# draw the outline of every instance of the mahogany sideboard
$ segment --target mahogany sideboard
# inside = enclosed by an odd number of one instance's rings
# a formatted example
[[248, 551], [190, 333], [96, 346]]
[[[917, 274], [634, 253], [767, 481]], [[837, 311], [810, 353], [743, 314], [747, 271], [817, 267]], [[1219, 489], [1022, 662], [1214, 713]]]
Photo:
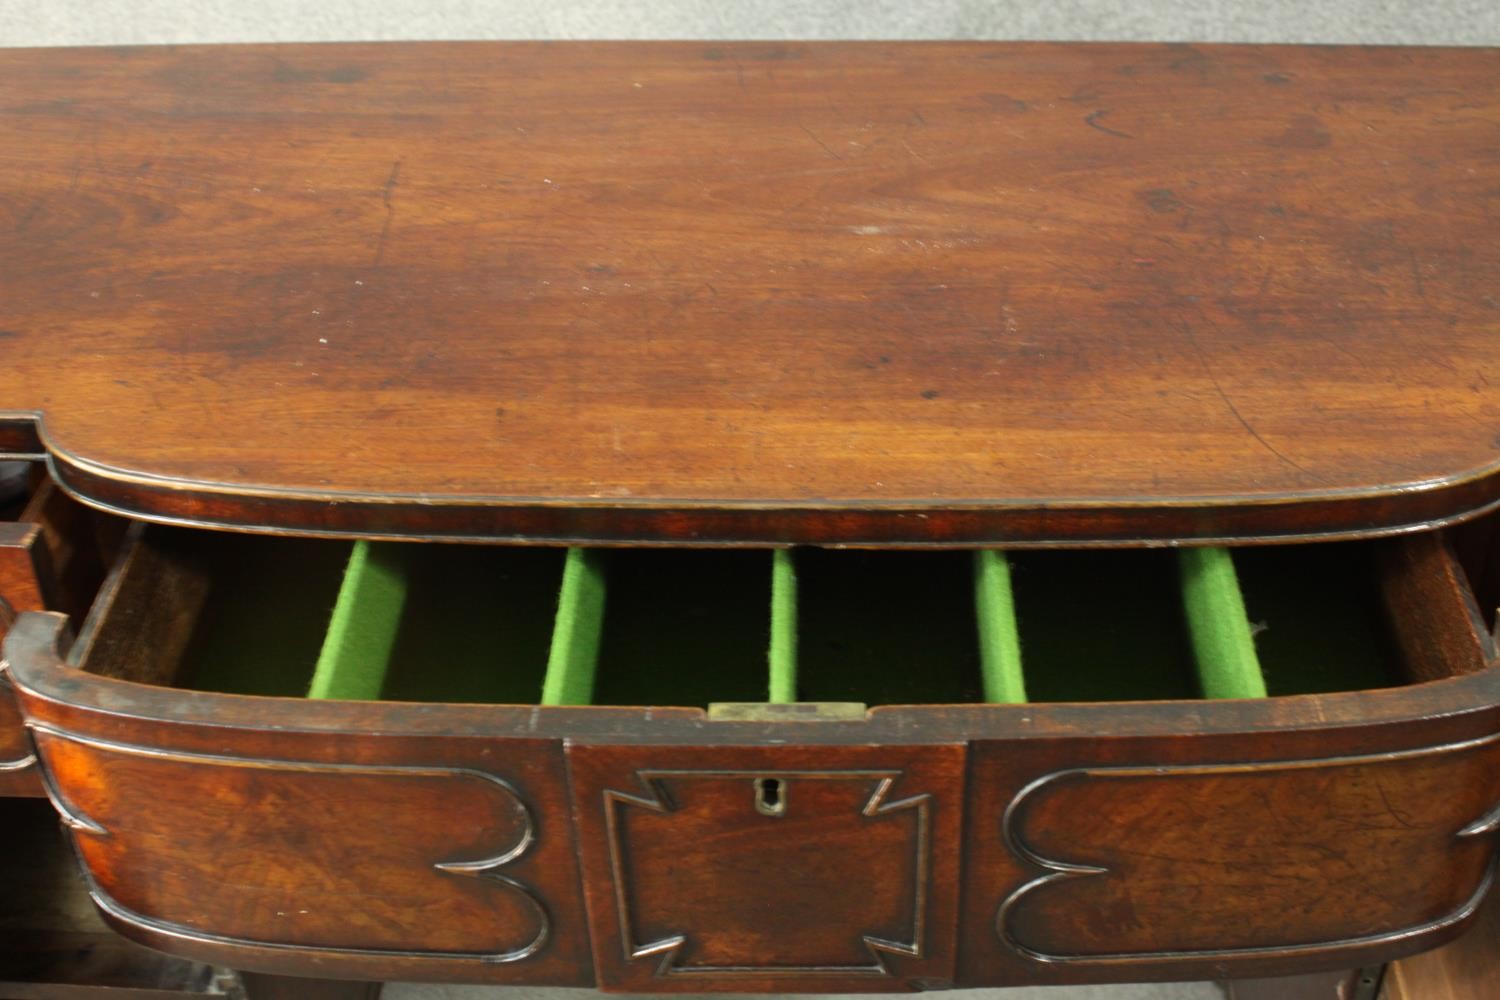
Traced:
[[816, 992], [1275, 976], [1376, 964], [1448, 942], [1470, 923], [1494, 881], [1500, 814], [1500, 235], [1500, 53], [1492, 50], [1013, 44], [429, 43], [0, 51], [0, 454], [42, 464], [60, 492], [109, 517], [93, 600], [19, 605], [2, 648], [20, 719], [1, 724], [13, 771], [29, 762], [66, 828], [96, 907], [127, 938], [194, 961], [289, 976], [595, 986], [606, 990]]

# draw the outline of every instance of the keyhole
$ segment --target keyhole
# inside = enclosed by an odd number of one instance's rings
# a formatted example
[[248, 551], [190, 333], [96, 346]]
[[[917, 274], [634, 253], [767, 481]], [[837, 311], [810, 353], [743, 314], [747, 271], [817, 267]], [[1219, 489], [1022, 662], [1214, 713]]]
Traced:
[[755, 803], [757, 811], [767, 816], [784, 816], [786, 807], [784, 787], [780, 779], [769, 777], [755, 779]]

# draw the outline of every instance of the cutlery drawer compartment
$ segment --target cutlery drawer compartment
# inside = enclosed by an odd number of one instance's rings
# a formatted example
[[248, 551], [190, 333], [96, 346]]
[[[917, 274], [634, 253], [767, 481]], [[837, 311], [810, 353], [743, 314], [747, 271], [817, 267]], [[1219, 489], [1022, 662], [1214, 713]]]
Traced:
[[1434, 533], [1374, 542], [1229, 549], [899, 551], [811, 549], [581, 549], [276, 539], [137, 525], [72, 645], [61, 615], [22, 616], [4, 649], [50, 784], [106, 918], [137, 941], [206, 961], [285, 974], [601, 986], [621, 990], [847, 991], [1281, 974], [1374, 962], [1433, 945], [1457, 933], [1489, 886], [1500, 810], [1500, 683], [1493, 630], [1447, 537]]

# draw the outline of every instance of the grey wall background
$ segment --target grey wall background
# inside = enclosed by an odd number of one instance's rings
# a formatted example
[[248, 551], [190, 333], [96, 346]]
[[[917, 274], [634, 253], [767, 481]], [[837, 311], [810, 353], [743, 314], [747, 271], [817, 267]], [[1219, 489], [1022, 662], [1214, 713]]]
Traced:
[[1500, 0], [1212, 0], [1193, 4], [1159, 0], [742, 0], [0, 0], [0, 46], [40, 45], [333, 40], [536, 38], [988, 38], [1455, 44], [1500, 44]]
[[[780, 0], [260, 0], [0, 0], [0, 46], [424, 39], [707, 38], [727, 39], [950, 38], [1007, 39], [1210, 41], [1500, 45], [1500, 0], [1218, 0], [1180, 4], [1163, 0]], [[1211, 1000], [1224, 995], [1207, 983], [1101, 988], [962, 992], [951, 997], [973, 1000]], [[594, 1000], [589, 991], [529, 989], [493, 991], [479, 987], [389, 986], [386, 1000]]]

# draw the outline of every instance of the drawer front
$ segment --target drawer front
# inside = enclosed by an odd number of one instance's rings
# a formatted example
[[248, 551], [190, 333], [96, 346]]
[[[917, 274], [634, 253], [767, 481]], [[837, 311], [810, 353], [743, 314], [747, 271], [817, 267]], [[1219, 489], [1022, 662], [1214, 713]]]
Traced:
[[416, 980], [477, 979], [581, 985], [591, 980], [561, 746], [558, 741], [380, 737], [374, 716], [365, 731], [313, 735], [179, 727], [100, 726], [77, 720], [45, 720], [40, 710], [31, 723], [55, 803], [70, 828], [97, 903], [116, 928], [152, 947], [230, 966], [304, 975]]
[[862, 991], [943, 987], [953, 985], [965, 752], [964, 746], [652, 747], [584, 744], [569, 750], [598, 979], [606, 988], [639, 991], [688, 990]]
[[971, 791], [964, 950], [966, 980], [1074, 982], [1148, 978], [1222, 978], [1375, 964], [1402, 952], [1420, 950], [1461, 930], [1491, 886], [1500, 818], [1500, 741], [1492, 723], [1410, 741], [1396, 732], [1321, 734], [1315, 745], [1303, 733], [1262, 740], [1205, 737], [1181, 742], [1065, 740], [1022, 756], [1012, 744], [988, 741], [971, 747]]
[[[294, 975], [599, 986], [615, 990], [828, 992], [1280, 974], [1362, 964], [1424, 949], [1459, 933], [1491, 881], [1500, 813], [1500, 739], [1494, 711], [1443, 711], [1432, 723], [1395, 720], [1271, 733], [1044, 738], [999, 734], [961, 744], [903, 744], [897, 730], [976, 727], [973, 715], [938, 708], [939, 721], [905, 709], [819, 740], [781, 745], [712, 745], [751, 734], [734, 724], [654, 720], [676, 746], [617, 741], [644, 721], [624, 714], [581, 726], [575, 709], [542, 714], [540, 738], [523, 738], [524, 713], [484, 707], [314, 703], [192, 694], [142, 698], [134, 684], [81, 676], [59, 663], [45, 672], [22, 656], [14, 667], [39, 752], [103, 909], [120, 931], [153, 947], [216, 963]], [[999, 710], [1011, 728], [1127, 728], [1127, 708]], [[1494, 697], [1490, 673], [1457, 680], [1459, 701]], [[613, 734], [611, 743], [544, 733], [558, 725]], [[247, 728], [257, 715], [281, 730]]]
[[[1500, 655], [1449, 551], [1429, 539], [1384, 549], [1369, 626], [1321, 583], [1276, 603], [1258, 585], [1290, 586], [1283, 562], [1243, 561], [1250, 600], [1181, 650], [1166, 615], [1124, 562], [1089, 606], [1112, 606], [1119, 627], [1076, 645], [1072, 618], [1037, 613], [1066, 606], [1095, 560], [1068, 558], [1064, 576], [1029, 558], [1015, 562], [1027, 671], [1017, 671], [1015, 632], [983, 634], [985, 704], [897, 704], [868, 711], [794, 700], [811, 692], [900, 690], [955, 681], [949, 626], [881, 657], [902, 635], [878, 629], [908, 608], [871, 590], [871, 579], [919, 598], [927, 580], [832, 556], [771, 562], [769, 689], [777, 704], [644, 708], [606, 701], [667, 690], [619, 684], [668, 679], [695, 700], [735, 682], [753, 692], [756, 651], [742, 655], [760, 630], [738, 612], [761, 601], [734, 580], [754, 559], [714, 557], [718, 570], [663, 590], [671, 559], [623, 559], [602, 576], [592, 556], [438, 552], [407, 588], [393, 555], [354, 547], [325, 637], [319, 634], [337, 575], [301, 546], [287, 550], [316, 588], [285, 576], [280, 557], [221, 572], [244, 540], [208, 555], [189, 537], [134, 542], [67, 654], [62, 615], [23, 614], [5, 641], [12, 678], [55, 802], [70, 827], [99, 906], [122, 932], [150, 946], [205, 961], [287, 975], [600, 986], [609, 990], [831, 992], [1279, 975], [1372, 963], [1430, 947], [1461, 931], [1493, 879], [1500, 790]], [[375, 700], [452, 679], [540, 688], [542, 705]], [[1194, 659], [1230, 697], [1158, 702], [1063, 702], [1057, 690], [1112, 695], [1129, 683], [1169, 692]], [[1329, 656], [1381, 623], [1395, 630], [1388, 648], [1345, 651], [1344, 659], [1391, 658], [1368, 690], [1339, 690]], [[1283, 644], [1302, 640], [1287, 606], [1309, 603], [1349, 626], [1328, 642], [1322, 627], [1293, 659]], [[1185, 607], [1226, 576], [1223, 558], [1183, 559]], [[1238, 659], [1254, 612], [1282, 629], [1259, 666]], [[1000, 606], [1006, 567], [976, 560], [976, 609]], [[558, 605], [551, 652], [535, 640], [535, 608]], [[312, 611], [300, 625], [266, 597], [290, 589]], [[1334, 693], [1282, 696], [1288, 677], [1318, 676]], [[854, 602], [874, 638], [849, 657]], [[365, 668], [370, 639], [381, 638], [388, 680]], [[479, 654], [458, 630], [497, 620]], [[664, 657], [659, 633], [675, 627], [693, 640]], [[539, 571], [556, 591], [542, 602], [521, 585]], [[800, 606], [803, 659], [786, 642]], [[473, 599], [476, 564], [498, 585]], [[1275, 698], [1239, 693], [1262, 676]], [[705, 614], [704, 593], [736, 614]], [[703, 652], [723, 645], [725, 656], [705, 671]]]

